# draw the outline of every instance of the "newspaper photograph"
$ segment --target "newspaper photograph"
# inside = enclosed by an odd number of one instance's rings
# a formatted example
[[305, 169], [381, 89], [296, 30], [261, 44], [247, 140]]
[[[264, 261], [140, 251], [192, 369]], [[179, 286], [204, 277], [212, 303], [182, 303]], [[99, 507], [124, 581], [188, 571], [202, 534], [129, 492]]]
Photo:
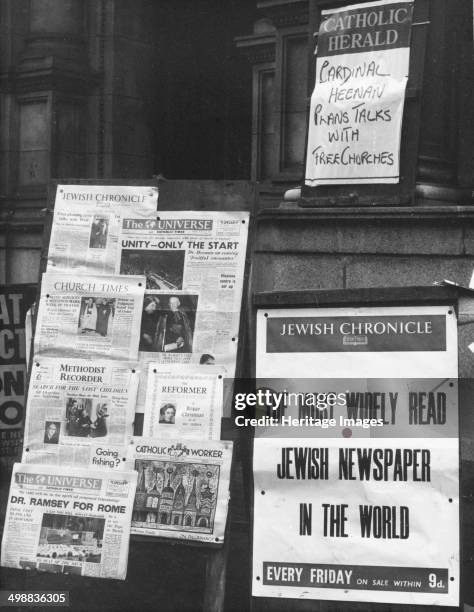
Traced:
[[144, 278], [140, 276], [91, 276], [54, 273], [45, 273], [42, 278], [41, 297], [39, 305], [34, 343], [34, 355], [62, 356], [67, 352], [68, 357], [96, 357], [127, 360], [136, 360], [138, 356], [139, 332], [144, 293]]
[[206, 360], [226, 367], [228, 376], [234, 375], [245, 264], [249, 217], [248, 212], [168, 211], [161, 212], [158, 220], [130, 219], [123, 220], [120, 260], [116, 271], [121, 274], [141, 274], [146, 276], [146, 292], [140, 341], [140, 352], [159, 353], [159, 361], [167, 362], [171, 361], [201, 363]]
[[217, 366], [206, 368], [200, 366], [183, 364], [164, 364], [151, 362], [148, 367], [148, 381], [146, 395], [143, 432], [144, 436], [165, 439], [219, 440], [221, 429], [224, 369]]
[[129, 447], [128, 462], [138, 473], [137, 490], [133, 506], [132, 525], [132, 534], [138, 534], [213, 543], [223, 543], [229, 500], [229, 486], [233, 443], [228, 441], [201, 442], [195, 441], [173, 441], [154, 438], [136, 438]]
[[136, 472], [125, 471], [118, 474], [84, 468], [79, 468], [14, 464], [2, 543], [1, 566], [6, 567], [103, 578], [125, 579], [127, 570], [131, 513], [137, 478]]
[[128, 444], [132, 436], [138, 380], [137, 364], [119, 361], [55, 358], [38, 356], [33, 364], [28, 395], [23, 462], [32, 463], [45, 463], [61, 465], [88, 465], [92, 453], [91, 446], [95, 443], [121, 445]]
[[56, 194], [48, 257], [48, 271], [71, 270], [101, 274], [115, 274], [117, 256], [120, 246], [120, 236], [122, 220], [126, 217], [134, 217], [144, 219], [156, 219], [157, 213], [158, 191], [157, 186], [65, 185], [58, 185]]

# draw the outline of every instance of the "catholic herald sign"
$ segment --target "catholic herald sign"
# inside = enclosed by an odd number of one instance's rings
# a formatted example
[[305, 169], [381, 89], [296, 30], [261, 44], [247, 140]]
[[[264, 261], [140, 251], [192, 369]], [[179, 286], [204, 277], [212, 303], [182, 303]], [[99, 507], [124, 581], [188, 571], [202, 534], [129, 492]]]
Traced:
[[315, 87], [311, 98], [305, 179], [306, 186], [381, 183], [399, 183], [400, 138], [406, 85], [408, 79], [410, 43], [413, 3], [405, 0], [382, 0], [322, 11], [318, 36]]
[[[258, 310], [257, 315], [256, 387], [270, 388], [285, 407], [279, 406], [280, 425], [255, 428], [254, 455], [253, 596], [409, 604], [457, 606], [459, 595], [459, 437], [457, 383], [457, 323], [454, 308], [447, 306], [416, 307], [298, 308]], [[302, 398], [317, 394], [321, 402], [310, 409], [301, 404], [292, 414], [289, 390], [297, 392], [310, 382]], [[338, 400], [332, 403], [323, 400], [331, 395]]]

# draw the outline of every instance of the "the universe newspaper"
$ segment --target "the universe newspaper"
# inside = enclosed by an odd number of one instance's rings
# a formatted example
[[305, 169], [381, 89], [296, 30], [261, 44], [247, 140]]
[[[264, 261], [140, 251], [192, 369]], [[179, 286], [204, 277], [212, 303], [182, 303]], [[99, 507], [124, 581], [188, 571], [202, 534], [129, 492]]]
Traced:
[[156, 218], [158, 187], [146, 186], [62, 185], [58, 185], [56, 195], [48, 258], [48, 271], [61, 270], [74, 270], [78, 272], [89, 272], [99, 274], [110, 274], [119, 273], [116, 269], [117, 254], [120, 246], [121, 223], [123, 218], [130, 217], [149, 219]]
[[110, 472], [61, 467], [15, 464], [13, 472], [2, 544], [1, 566], [105, 578], [125, 579], [127, 567], [132, 504], [136, 486], [137, 475], [134, 471]]
[[146, 278], [146, 290], [155, 292], [145, 300], [140, 344], [140, 351], [159, 353], [160, 361], [193, 361], [199, 363], [203, 357], [209, 356], [220, 365], [225, 365], [229, 376], [233, 376], [238, 335], [249, 219], [248, 212], [181, 211], [177, 212], [160, 212], [160, 218], [154, 221], [130, 218], [123, 221], [120, 267], [120, 274], [144, 274]]
[[205, 442], [187, 441], [175, 441], [144, 438], [135, 438], [129, 449], [129, 467], [133, 467], [138, 473], [137, 490], [133, 506], [132, 533], [213, 543], [223, 543], [228, 507], [230, 474], [232, 454], [232, 442], [224, 441]]
[[132, 360], [137, 358], [138, 350], [140, 322], [144, 291], [144, 276], [93, 276], [53, 273], [45, 273], [42, 278], [41, 297], [39, 304], [34, 347], [36, 355], [79, 357]]
[[92, 459], [97, 445], [126, 445], [132, 437], [136, 395], [138, 386], [138, 374], [133, 363], [106, 360], [96, 361], [81, 359], [51, 358], [40, 356], [35, 359], [30, 380], [27, 408], [23, 463], [45, 463], [61, 465], [87, 465]]
[[143, 433], [144, 436], [171, 439], [220, 440], [223, 397], [223, 368], [216, 366], [203, 367], [187, 364], [162, 364], [151, 362], [149, 366]]

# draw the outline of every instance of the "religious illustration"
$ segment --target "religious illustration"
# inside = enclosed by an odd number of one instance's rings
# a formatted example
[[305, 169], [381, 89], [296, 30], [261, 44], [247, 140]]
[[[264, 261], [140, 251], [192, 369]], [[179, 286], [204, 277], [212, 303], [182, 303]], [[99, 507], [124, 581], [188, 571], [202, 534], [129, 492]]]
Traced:
[[147, 527], [163, 530], [170, 529], [190, 532], [213, 533], [216, 507], [220, 466], [206, 464], [148, 460], [135, 460], [135, 468], [138, 472], [138, 481], [133, 513], [132, 522], [139, 523], [145, 523]]

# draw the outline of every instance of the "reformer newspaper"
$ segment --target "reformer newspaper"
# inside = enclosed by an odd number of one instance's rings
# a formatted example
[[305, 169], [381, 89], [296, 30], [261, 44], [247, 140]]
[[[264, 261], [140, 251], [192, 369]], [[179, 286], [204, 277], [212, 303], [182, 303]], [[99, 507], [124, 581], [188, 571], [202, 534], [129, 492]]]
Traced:
[[126, 579], [131, 513], [137, 478], [136, 472], [126, 471], [118, 473], [65, 467], [14, 464], [2, 544], [1, 566], [104, 578]]
[[151, 362], [149, 366], [143, 430], [144, 436], [172, 439], [219, 440], [220, 436], [222, 414], [224, 369], [217, 366], [202, 367], [198, 365], [178, 364], [163, 364]]
[[146, 438], [135, 438], [129, 449], [128, 460], [138, 473], [137, 491], [133, 507], [132, 533], [147, 535], [215, 543], [223, 543], [228, 507], [230, 474], [232, 454], [232, 442], [226, 441], [201, 442], [193, 441], [175, 441]]
[[[33, 362], [27, 405], [23, 463], [45, 463], [61, 465], [86, 465], [94, 458], [96, 445], [127, 445], [132, 437], [138, 379], [136, 364], [119, 361], [54, 358], [39, 356]], [[99, 468], [102, 462], [96, 461]]]
[[42, 278], [41, 297], [39, 305], [34, 346], [34, 355], [79, 357], [136, 360], [138, 353], [139, 333], [144, 291], [144, 276], [104, 276], [76, 275], [64, 273], [45, 273]]
[[122, 218], [129, 217], [148, 219], [156, 219], [157, 211], [158, 188], [150, 186], [113, 186], [91, 185], [58, 185], [56, 195], [48, 258], [48, 271], [61, 270], [74, 270], [78, 272], [89, 272], [99, 274], [110, 274], [119, 273], [116, 269], [117, 256], [120, 246], [120, 237]]

